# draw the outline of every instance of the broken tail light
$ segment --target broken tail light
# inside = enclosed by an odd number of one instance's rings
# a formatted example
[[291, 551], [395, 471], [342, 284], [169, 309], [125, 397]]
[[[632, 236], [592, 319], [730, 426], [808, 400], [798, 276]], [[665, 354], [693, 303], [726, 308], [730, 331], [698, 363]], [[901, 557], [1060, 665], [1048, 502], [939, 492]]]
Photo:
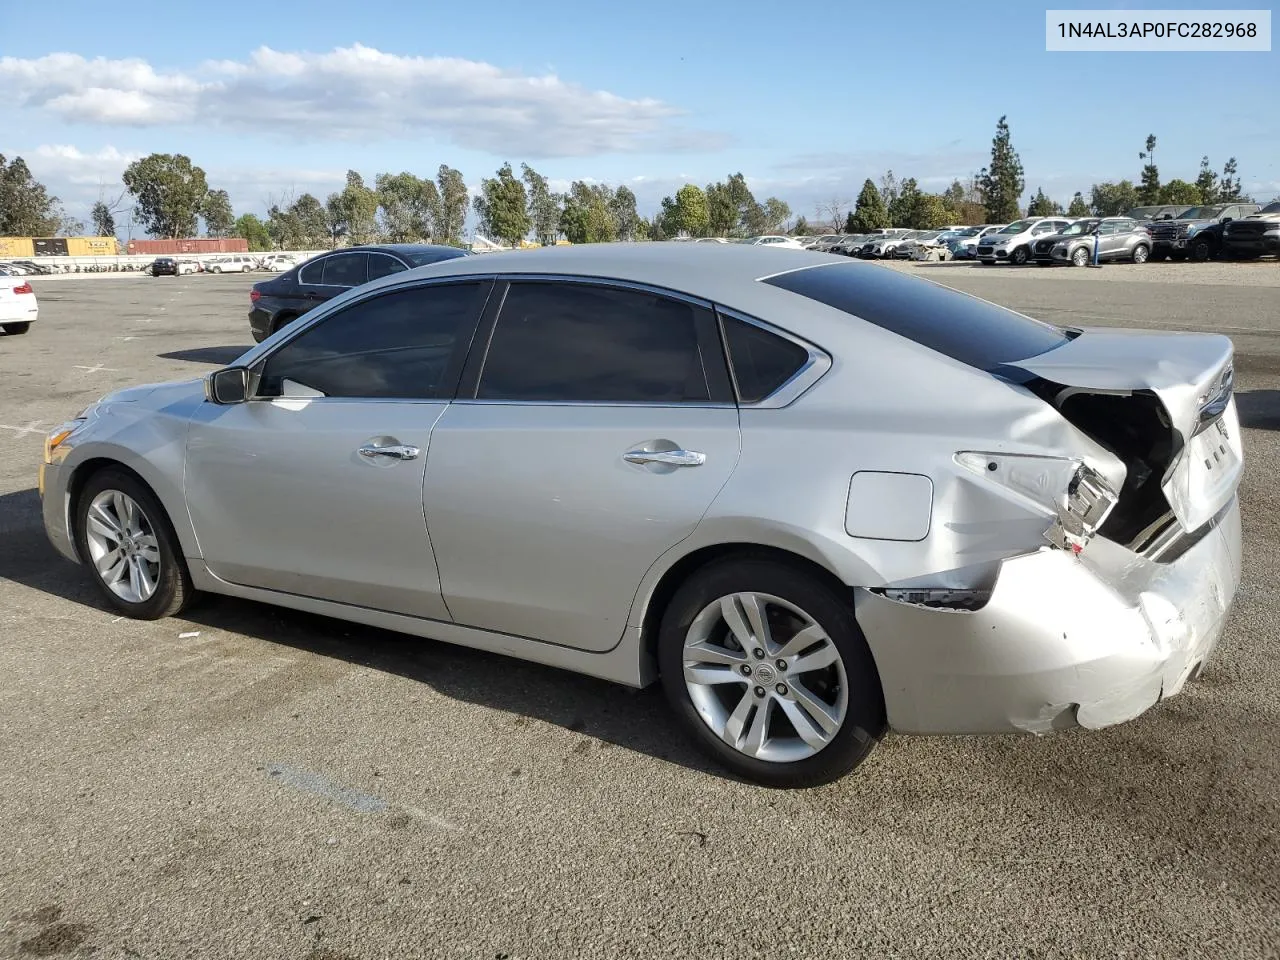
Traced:
[[1100, 527], [1116, 504], [1119, 497], [1103, 476], [1076, 458], [964, 451], [956, 454], [956, 461], [965, 468], [1006, 489], [1045, 514], [1051, 520], [1044, 536], [1053, 546], [1079, 553]]

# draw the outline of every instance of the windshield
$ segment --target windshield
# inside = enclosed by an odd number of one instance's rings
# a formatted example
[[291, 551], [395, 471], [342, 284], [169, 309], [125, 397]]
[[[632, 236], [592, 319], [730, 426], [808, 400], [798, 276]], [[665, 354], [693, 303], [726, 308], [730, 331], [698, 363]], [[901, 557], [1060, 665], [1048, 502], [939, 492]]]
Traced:
[[1273, 214], [1280, 213], [1280, 201], [1275, 201], [1265, 206], [1258, 212], [1262, 214]]
[[1065, 236], [1075, 236], [1086, 235], [1092, 232], [1097, 226], [1097, 221], [1081, 221], [1070, 225], [1060, 232]]
[[1225, 206], [1220, 205], [1218, 206], [1209, 206], [1193, 207], [1187, 210], [1181, 215], [1180, 219], [1211, 219], [1218, 216], [1225, 210]]
[[1013, 235], [1023, 232], [1031, 226], [1035, 221], [1029, 219], [1016, 221], [998, 231], [999, 234], [1006, 235]]

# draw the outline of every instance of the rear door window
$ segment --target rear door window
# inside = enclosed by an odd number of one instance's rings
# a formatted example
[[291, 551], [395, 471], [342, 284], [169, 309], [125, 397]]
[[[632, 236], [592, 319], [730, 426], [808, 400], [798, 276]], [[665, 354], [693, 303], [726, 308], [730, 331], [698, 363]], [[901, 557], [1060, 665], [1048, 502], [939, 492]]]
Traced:
[[406, 265], [398, 259], [388, 255], [379, 253], [370, 253], [368, 263], [368, 280], [373, 280], [406, 270]]
[[[684, 301], [642, 291], [568, 282], [515, 282], [509, 288], [489, 344], [477, 392], [479, 399], [587, 403], [657, 403], [706, 402], [712, 398], [698, 326], [712, 331], [714, 321], [709, 311]], [[722, 356], [706, 359], [724, 366]]]
[[795, 270], [760, 281], [838, 309], [970, 366], [991, 372], [1002, 365], [1042, 354], [1069, 341], [1072, 337], [1064, 330], [926, 280], [878, 267], [855, 263], [838, 263]]
[[324, 266], [322, 284], [330, 286], [338, 286], [351, 287], [363, 284], [367, 281], [367, 254], [361, 252], [335, 255], [324, 260]]

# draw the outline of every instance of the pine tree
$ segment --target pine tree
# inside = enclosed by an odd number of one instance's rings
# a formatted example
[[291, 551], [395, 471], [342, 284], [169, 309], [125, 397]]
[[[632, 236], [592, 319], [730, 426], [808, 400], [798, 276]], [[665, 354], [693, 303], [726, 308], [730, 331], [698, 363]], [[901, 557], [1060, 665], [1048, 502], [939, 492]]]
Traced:
[[1199, 172], [1195, 184], [1200, 193], [1199, 204], [1212, 204], [1218, 200], [1218, 175], [1210, 166], [1208, 155], [1202, 157]]
[[998, 121], [996, 134], [993, 139], [990, 166], [980, 172], [981, 189], [986, 201], [986, 219], [992, 223], [1009, 223], [1019, 218], [1021, 196], [1025, 187], [1024, 172], [1020, 159], [1011, 144], [1011, 138], [1006, 116], [1002, 116]]
[[880, 192], [871, 179], [867, 177], [858, 197], [854, 213], [850, 214], [850, 220], [845, 224], [848, 232], [864, 232], [889, 226], [889, 215]]
[[1067, 211], [1067, 215], [1073, 217], [1080, 218], [1087, 217], [1090, 213], [1088, 202], [1084, 199], [1082, 192], [1078, 191], [1074, 194]]

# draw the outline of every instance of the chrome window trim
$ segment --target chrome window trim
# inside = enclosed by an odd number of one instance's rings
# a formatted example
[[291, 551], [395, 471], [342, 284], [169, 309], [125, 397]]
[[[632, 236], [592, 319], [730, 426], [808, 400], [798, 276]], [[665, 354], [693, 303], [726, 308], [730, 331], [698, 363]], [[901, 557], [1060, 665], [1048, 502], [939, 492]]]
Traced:
[[503, 272], [495, 276], [497, 280], [509, 283], [524, 282], [564, 282], [585, 285], [604, 286], [650, 293], [682, 301], [710, 310], [715, 310], [715, 304], [710, 300], [677, 290], [643, 282], [612, 278], [606, 276], [545, 273]]
[[360, 284], [347, 286], [347, 285], [328, 284], [320, 282], [304, 282], [301, 278], [302, 270], [318, 265], [321, 267], [321, 273], [323, 277], [323, 263], [328, 259], [335, 256], [354, 253], [363, 253], [367, 255], [378, 255], [390, 257], [404, 265], [406, 271], [414, 269], [413, 265], [395, 255], [379, 250], [365, 250], [346, 249], [342, 250], [335, 250], [319, 256], [306, 264], [298, 273], [298, 284], [313, 287], [326, 287], [344, 290], [356, 289]]
[[[782, 328], [733, 309], [717, 306], [717, 316], [730, 318], [748, 324], [799, 346], [808, 353], [808, 359], [793, 375], [772, 393], [756, 402], [743, 402], [739, 396], [738, 406], [742, 409], [781, 409], [793, 403], [816, 384], [833, 367], [833, 360], [825, 350]], [[736, 396], [738, 393], [732, 358], [722, 328], [721, 334]]]

